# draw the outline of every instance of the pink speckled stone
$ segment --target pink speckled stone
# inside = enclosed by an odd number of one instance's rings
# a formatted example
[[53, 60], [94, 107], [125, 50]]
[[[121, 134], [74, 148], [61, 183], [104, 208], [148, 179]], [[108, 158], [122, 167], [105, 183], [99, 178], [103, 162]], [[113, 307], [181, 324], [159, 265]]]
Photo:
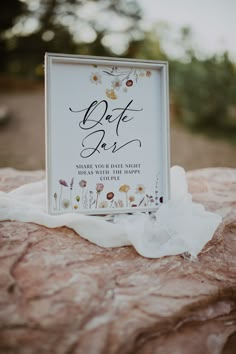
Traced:
[[[236, 341], [236, 169], [215, 168], [188, 172], [189, 189], [196, 201], [203, 203], [208, 210], [220, 212], [224, 219], [214, 236], [201, 253], [197, 261], [192, 262], [181, 256], [164, 257], [157, 260], [141, 258], [132, 247], [123, 247], [115, 249], [103, 249], [79, 237], [71, 230], [66, 228], [48, 229], [39, 225], [16, 222], [0, 222], [0, 353], [39, 354], [162, 354], [235, 354]], [[44, 171], [22, 172], [3, 168], [0, 172], [0, 190], [8, 191], [24, 183], [40, 180], [44, 177]]]

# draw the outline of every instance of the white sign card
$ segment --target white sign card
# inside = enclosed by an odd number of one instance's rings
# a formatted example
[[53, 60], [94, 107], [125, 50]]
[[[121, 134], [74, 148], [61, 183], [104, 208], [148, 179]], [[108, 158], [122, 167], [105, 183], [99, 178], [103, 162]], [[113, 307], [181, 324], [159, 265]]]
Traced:
[[69, 212], [77, 212], [89, 214], [130, 213], [137, 211], [143, 212], [156, 210], [164, 202], [169, 199], [169, 148], [168, 85], [168, 64], [164, 62], [112, 58], [66, 55], [47, 53], [45, 59], [46, 76], [45, 80], [46, 116], [46, 155], [48, 202], [48, 211], [52, 214], [57, 214]]

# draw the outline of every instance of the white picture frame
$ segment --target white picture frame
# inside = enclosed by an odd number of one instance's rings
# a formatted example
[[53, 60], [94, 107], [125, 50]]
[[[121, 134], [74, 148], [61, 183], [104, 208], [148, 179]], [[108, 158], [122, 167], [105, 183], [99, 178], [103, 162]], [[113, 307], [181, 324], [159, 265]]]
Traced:
[[53, 215], [70, 212], [89, 214], [102, 214], [144, 212], [151, 212], [156, 210], [169, 199], [170, 193], [169, 173], [170, 169], [169, 149], [169, 105], [168, 62], [128, 59], [45, 53], [45, 97], [46, 139], [46, 168], [47, 182], [48, 212]]

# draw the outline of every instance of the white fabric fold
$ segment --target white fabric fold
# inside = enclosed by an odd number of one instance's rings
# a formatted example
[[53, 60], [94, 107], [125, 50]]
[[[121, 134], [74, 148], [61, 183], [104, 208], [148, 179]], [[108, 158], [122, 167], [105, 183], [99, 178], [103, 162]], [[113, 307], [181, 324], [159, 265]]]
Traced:
[[72, 229], [82, 237], [102, 247], [119, 247], [128, 245], [132, 245], [140, 255], [150, 258], [157, 258], [169, 255], [175, 255], [187, 252], [193, 257], [196, 257], [205, 245], [212, 237], [216, 229], [222, 221], [221, 216], [210, 212], [206, 211], [202, 205], [192, 202], [191, 194], [188, 194], [186, 176], [185, 171], [180, 166], [171, 167], [171, 199], [156, 212], [151, 214], [147, 213], [135, 213], [131, 215], [124, 214], [116, 215], [113, 217], [88, 216], [77, 213], [70, 213], [52, 216], [46, 212], [46, 184], [45, 180], [24, 185], [8, 193], [0, 192], [0, 221], [11, 220], [25, 222], [31, 222], [51, 228], [66, 226]]

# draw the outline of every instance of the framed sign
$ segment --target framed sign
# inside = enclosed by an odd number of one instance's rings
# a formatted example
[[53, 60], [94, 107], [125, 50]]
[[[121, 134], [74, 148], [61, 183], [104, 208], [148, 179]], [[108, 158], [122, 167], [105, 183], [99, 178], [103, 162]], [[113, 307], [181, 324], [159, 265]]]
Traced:
[[168, 64], [164, 62], [112, 58], [66, 55], [47, 53], [45, 59], [46, 77], [45, 81], [46, 117], [46, 164], [47, 174], [48, 208], [49, 213], [54, 214], [69, 212], [77, 212], [89, 214], [103, 214], [142, 211], [154, 211], [169, 198], [169, 139]]

